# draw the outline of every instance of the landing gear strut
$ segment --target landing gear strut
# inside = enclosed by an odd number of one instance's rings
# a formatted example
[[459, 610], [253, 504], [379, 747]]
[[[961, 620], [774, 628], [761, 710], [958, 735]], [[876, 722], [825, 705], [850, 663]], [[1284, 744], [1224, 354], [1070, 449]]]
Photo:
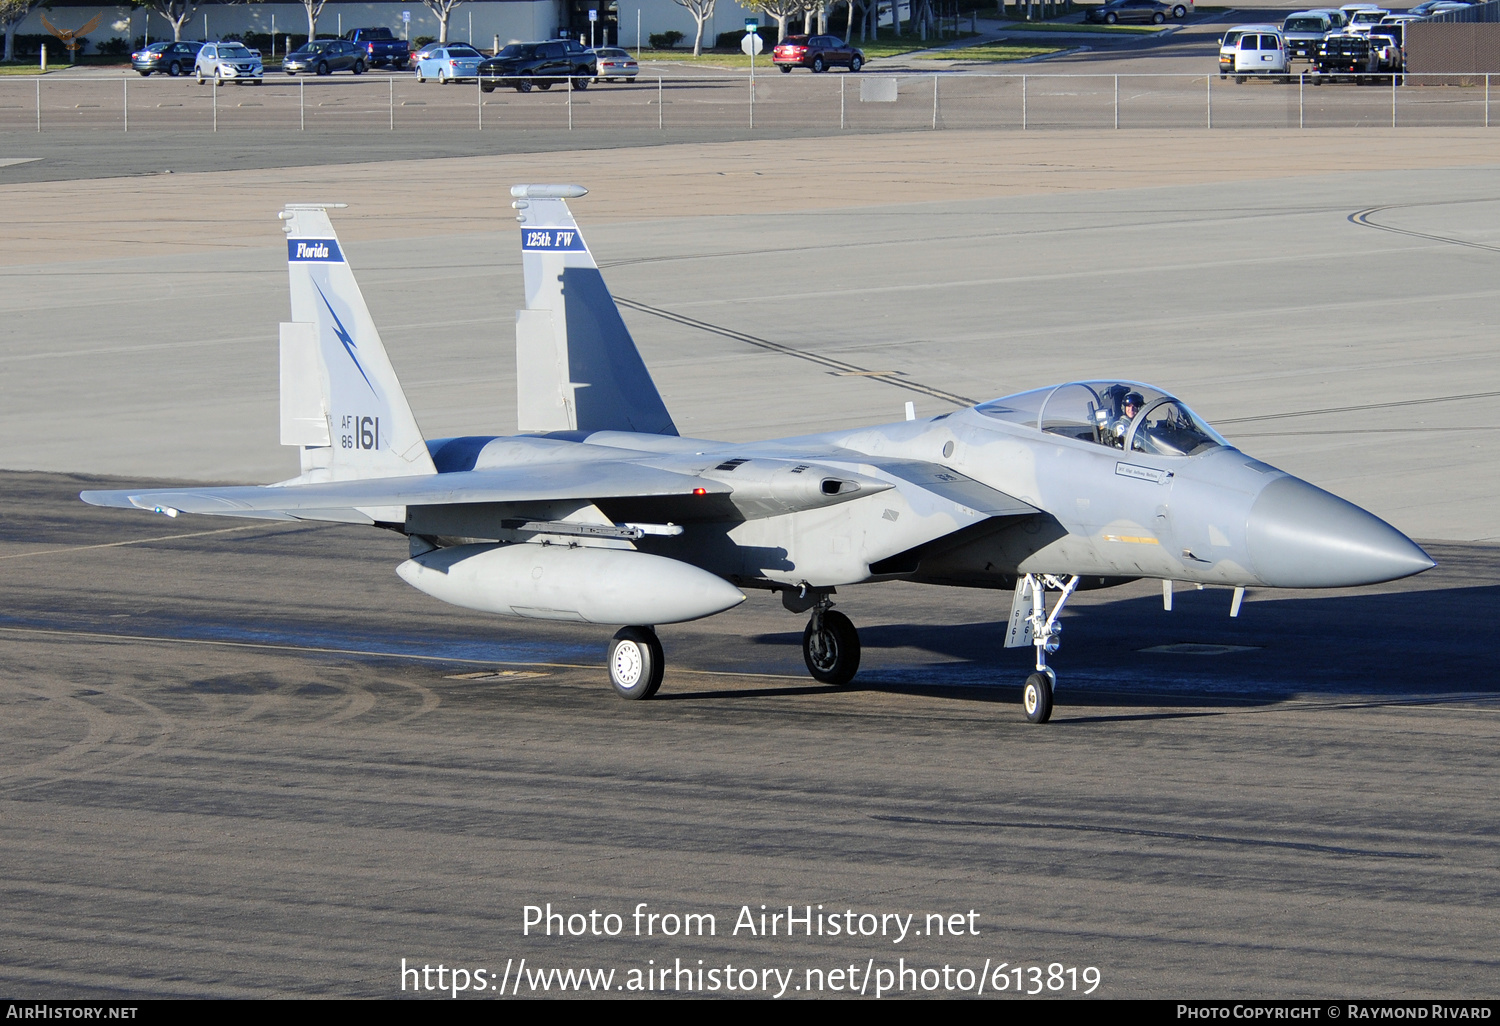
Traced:
[[[1056, 674], [1046, 663], [1047, 654], [1057, 651], [1060, 646], [1061, 625], [1057, 618], [1081, 579], [1075, 575], [1064, 580], [1051, 574], [1026, 574], [1018, 584], [1007, 647], [1023, 646], [1027, 635], [1036, 652], [1035, 672], [1028, 677], [1023, 688], [1023, 711], [1028, 722], [1045, 723], [1049, 721], [1053, 707], [1053, 694], [1056, 684]], [[1055, 589], [1061, 592], [1050, 613], [1046, 610], [1045, 591]], [[1031, 600], [1031, 611], [1027, 614], [1022, 603], [1029, 596]]]
[[803, 652], [805, 662], [811, 675], [820, 682], [838, 687], [847, 685], [857, 673], [860, 660], [860, 645], [857, 631], [848, 617], [832, 609], [832, 601], [827, 593], [821, 593], [811, 607], [812, 614], [803, 635]]
[[609, 647], [607, 661], [611, 683], [619, 697], [631, 700], [649, 699], [657, 692], [663, 679], [664, 659], [661, 645], [653, 629], [648, 626], [628, 626], [620, 630], [614, 637]]

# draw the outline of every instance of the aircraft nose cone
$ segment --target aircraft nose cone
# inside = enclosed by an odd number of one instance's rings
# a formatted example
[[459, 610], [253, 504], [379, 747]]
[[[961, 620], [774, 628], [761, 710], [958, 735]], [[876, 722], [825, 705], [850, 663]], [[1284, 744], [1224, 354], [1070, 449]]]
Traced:
[[1436, 565], [1419, 546], [1388, 524], [1359, 507], [1294, 477], [1273, 480], [1256, 498], [1247, 521], [1247, 547], [1255, 572], [1266, 584], [1277, 587], [1327, 588], [1372, 584], [1398, 579], [1430, 569]]

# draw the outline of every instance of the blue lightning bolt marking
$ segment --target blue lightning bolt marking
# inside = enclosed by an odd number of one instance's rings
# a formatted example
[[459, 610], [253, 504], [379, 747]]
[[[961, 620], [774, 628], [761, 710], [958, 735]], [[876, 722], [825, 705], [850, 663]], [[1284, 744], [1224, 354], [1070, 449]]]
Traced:
[[314, 287], [319, 293], [335, 324], [335, 333], [343, 345], [351, 360], [359, 371], [371, 390], [378, 398], [378, 394], [359, 361], [356, 352], [356, 346], [349, 332], [342, 324], [317, 282], [313, 280]]

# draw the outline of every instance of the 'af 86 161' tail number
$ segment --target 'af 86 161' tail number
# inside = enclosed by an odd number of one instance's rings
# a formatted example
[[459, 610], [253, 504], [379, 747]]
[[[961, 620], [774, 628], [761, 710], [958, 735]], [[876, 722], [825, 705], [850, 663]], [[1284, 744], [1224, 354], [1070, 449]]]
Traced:
[[342, 416], [340, 443], [342, 448], [354, 450], [375, 450], [379, 448], [379, 417], [351, 415]]

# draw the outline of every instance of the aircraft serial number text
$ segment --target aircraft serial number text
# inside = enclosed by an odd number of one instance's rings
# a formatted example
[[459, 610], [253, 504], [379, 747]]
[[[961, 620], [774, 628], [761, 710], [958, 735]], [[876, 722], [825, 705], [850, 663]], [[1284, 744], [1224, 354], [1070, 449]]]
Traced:
[[340, 446], [345, 449], [374, 450], [379, 448], [379, 417], [352, 415], [343, 415], [341, 422]]

